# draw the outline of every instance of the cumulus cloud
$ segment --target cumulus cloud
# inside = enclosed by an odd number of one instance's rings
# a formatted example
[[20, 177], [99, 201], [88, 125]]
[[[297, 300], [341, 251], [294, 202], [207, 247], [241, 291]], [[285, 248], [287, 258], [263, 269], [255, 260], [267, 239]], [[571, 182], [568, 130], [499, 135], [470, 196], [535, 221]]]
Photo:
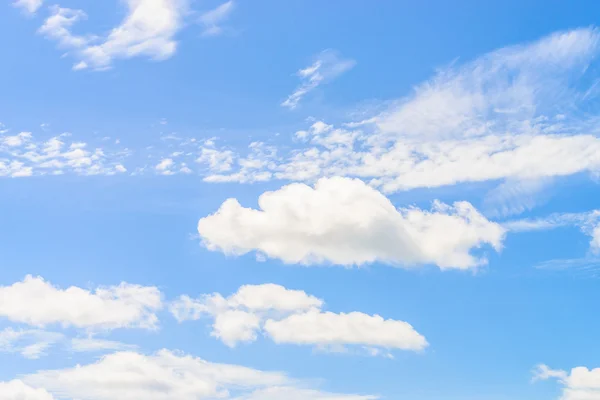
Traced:
[[235, 7], [234, 1], [230, 0], [220, 5], [214, 9], [203, 13], [200, 17], [200, 22], [204, 27], [204, 32], [201, 34], [204, 36], [215, 36], [219, 35], [223, 33], [223, 28], [221, 25], [224, 21], [228, 19]]
[[43, 0], [17, 0], [13, 2], [13, 6], [20, 8], [29, 14], [33, 14], [42, 6], [43, 2]]
[[354, 67], [356, 63], [354, 60], [346, 59], [342, 58], [338, 52], [331, 50], [325, 50], [316, 56], [313, 64], [296, 72], [302, 83], [296, 89], [281, 105], [290, 109], [295, 109], [306, 95], [321, 85], [326, 83], [336, 78]]
[[110, 68], [115, 60], [144, 56], [157, 60], [163, 60], [169, 58], [176, 52], [177, 44], [175, 37], [183, 25], [183, 18], [188, 9], [188, 0], [124, 0], [128, 12], [123, 21], [105, 36], [92, 35], [82, 36], [73, 34], [71, 30], [72, 26], [86, 17], [83, 11], [55, 6], [51, 8], [51, 14], [40, 29], [40, 33], [51, 39], [57, 40], [60, 46], [70, 51], [77, 60], [73, 68], [79, 70], [89, 68], [97, 70], [104, 70]]
[[381, 353], [378, 349], [389, 350], [394, 349], [418, 351], [428, 347], [427, 340], [409, 324], [403, 321], [385, 319], [377, 315], [373, 316], [358, 312], [338, 314], [322, 310], [324, 301], [299, 290], [292, 290], [276, 284], [265, 284], [261, 285], [246, 285], [239, 288], [237, 292], [226, 298], [217, 293], [193, 299], [188, 296], [182, 296], [170, 305], [171, 312], [179, 322], [187, 320], [197, 320], [205, 316], [213, 317], [212, 335], [232, 348], [240, 342], [253, 342], [261, 332], [275, 342], [302, 345], [310, 345], [325, 349], [344, 349], [348, 346], [360, 346], [373, 355]]
[[570, 372], [561, 370], [554, 370], [545, 365], [539, 365], [534, 372], [534, 380], [544, 380], [553, 379], [558, 381], [562, 387], [562, 395], [559, 400], [600, 400], [600, 368], [592, 369], [591, 370], [585, 367], [579, 367], [573, 368]]
[[451, 206], [436, 202], [432, 211], [425, 211], [415, 208], [397, 209], [384, 195], [357, 179], [341, 178], [323, 178], [313, 187], [302, 184], [291, 184], [276, 191], [263, 193], [258, 199], [259, 209], [243, 208], [236, 199], [227, 199], [217, 212], [199, 220], [198, 227], [199, 235], [208, 249], [234, 255], [256, 251], [269, 257], [281, 259], [286, 263], [317, 264], [361, 265], [378, 261], [394, 265], [413, 266], [433, 263], [443, 269], [453, 268], [464, 269], [472, 268], [486, 263], [486, 258], [472, 255], [472, 250], [486, 244], [500, 250], [505, 231], [500, 225], [489, 221], [467, 202], [458, 202]]
[[54, 400], [54, 397], [44, 389], [36, 389], [29, 386], [20, 380], [13, 380], [8, 382], [0, 382], [0, 400]]
[[27, 276], [23, 281], [15, 283], [9, 286], [0, 286], [0, 316], [15, 322], [27, 324], [38, 327], [42, 327], [53, 324], [57, 324], [67, 327], [107, 330], [119, 328], [134, 328], [153, 329], [157, 327], [158, 319], [155, 312], [162, 307], [161, 292], [156, 288], [122, 283], [117, 286], [99, 287], [94, 290], [88, 290], [73, 286], [62, 290], [39, 277]]
[[[166, 350], [161, 350], [155, 354], [147, 355], [134, 352], [119, 352], [104, 356], [95, 363], [67, 369], [42, 371], [21, 377], [23, 381], [32, 388], [44, 389], [48, 392], [64, 397], [85, 400], [139, 400], [168, 400], [173, 399], [184, 400], [215, 399], [268, 399], [269, 393], [289, 393], [297, 398], [303, 393], [309, 395], [302, 399], [368, 400], [376, 397], [351, 395], [329, 394], [315, 390], [301, 389], [295, 386], [296, 382], [279, 372], [266, 372], [237, 365], [219, 364], [213, 363], [191, 356]], [[266, 395], [261, 397], [261, 390]]]

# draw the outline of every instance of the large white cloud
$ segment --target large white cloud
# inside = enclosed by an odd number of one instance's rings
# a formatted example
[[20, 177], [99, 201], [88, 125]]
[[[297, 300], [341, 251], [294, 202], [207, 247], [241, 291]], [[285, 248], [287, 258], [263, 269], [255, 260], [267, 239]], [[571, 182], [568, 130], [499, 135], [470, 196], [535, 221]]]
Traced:
[[600, 400], [600, 368], [590, 369], [583, 367], [577, 367], [570, 370], [572, 371], [554, 370], [545, 365], [540, 365], [535, 372], [534, 379], [542, 380], [555, 379], [562, 385], [562, 395], [559, 400]]
[[[290, 393], [291, 399], [300, 398], [308, 400], [359, 400], [376, 399], [371, 396], [341, 395], [333, 394], [296, 387], [298, 383], [279, 372], [267, 372], [236, 365], [212, 363], [192, 356], [166, 350], [162, 350], [151, 356], [134, 352], [119, 352], [104, 356], [95, 363], [66, 369], [42, 371], [21, 377], [23, 381], [32, 388], [44, 389], [60, 398], [74, 398], [82, 400], [162, 400], [239, 399], [274, 399], [274, 393]], [[40, 397], [40, 400], [50, 399], [53, 397]], [[9, 397], [7, 400], [21, 399]]]
[[208, 249], [221, 251], [227, 254], [240, 255], [255, 250], [267, 256], [280, 259], [287, 263], [358, 265], [378, 261], [392, 264], [408, 266], [423, 264], [434, 264], [442, 268], [468, 269], [485, 263], [487, 259], [470, 254], [473, 249], [488, 244], [499, 251], [504, 235], [504, 229], [497, 224], [489, 221], [467, 202], [458, 202], [451, 206], [435, 203], [433, 211], [425, 211], [415, 208], [397, 209], [385, 196], [358, 179], [338, 178], [322, 178], [313, 188], [304, 184], [291, 184], [276, 191], [263, 193], [258, 200], [260, 209], [243, 208], [235, 198], [225, 201], [216, 213], [200, 220], [197, 230]]
[[12, 321], [41, 327], [52, 324], [92, 329], [139, 328], [152, 329], [157, 326], [158, 319], [155, 312], [162, 307], [161, 292], [155, 287], [147, 287], [124, 283], [117, 286], [100, 287], [92, 291], [73, 286], [66, 289], [61, 289], [54, 286], [40, 277], [27, 276], [23, 281], [15, 283], [9, 286], [0, 286], [0, 317], [5, 317]]
[[242, 286], [237, 292], [226, 298], [219, 294], [205, 295], [193, 300], [188, 296], [182, 296], [171, 304], [171, 311], [178, 321], [197, 320], [205, 316], [213, 317], [212, 335], [234, 348], [239, 342], [250, 342], [256, 340], [260, 332], [277, 343], [284, 343], [315, 346], [323, 349], [345, 350], [347, 346], [360, 347], [375, 355], [393, 349], [419, 351], [429, 346], [426, 339], [407, 322], [382, 318], [377, 315], [369, 315], [358, 312], [338, 314], [322, 310], [324, 301], [299, 290], [291, 290], [279, 285], [271, 284]]
[[36, 389], [27, 385], [20, 380], [13, 380], [8, 382], [0, 382], [0, 400], [54, 400], [54, 397], [44, 389]]

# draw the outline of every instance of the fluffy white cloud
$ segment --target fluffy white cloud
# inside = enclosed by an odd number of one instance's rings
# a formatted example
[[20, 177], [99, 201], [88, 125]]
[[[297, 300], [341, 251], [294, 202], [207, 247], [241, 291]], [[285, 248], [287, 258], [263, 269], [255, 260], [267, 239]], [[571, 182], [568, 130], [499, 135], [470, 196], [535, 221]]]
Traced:
[[40, 330], [26, 329], [16, 330], [10, 327], [0, 331], [0, 352], [20, 353], [24, 357], [30, 359], [36, 359], [42, 356], [48, 348], [65, 338], [62, 334]]
[[44, 0], [17, 0], [13, 2], [14, 6], [22, 9], [26, 12], [30, 14], [34, 14], [42, 5]]
[[578, 367], [574, 368], [569, 372], [561, 370], [554, 370], [544, 365], [539, 365], [535, 372], [534, 379], [541, 380], [556, 379], [563, 386], [562, 395], [559, 400], [600, 400], [600, 368], [592, 369], [591, 370], [585, 367]]
[[105, 356], [95, 363], [87, 365], [82, 365], [69, 369], [42, 371], [22, 377], [25, 383], [34, 388], [42, 388], [62, 398], [76, 398], [82, 400], [169, 400], [173, 399], [184, 400], [215, 399], [272, 399], [274, 393], [290, 393], [298, 397], [299, 393], [306, 393], [306, 400], [350, 400], [375, 399], [371, 396], [339, 395], [326, 393], [315, 390], [300, 389], [295, 386], [296, 382], [279, 372], [266, 372], [236, 365], [220, 364], [213, 363], [194, 357], [165, 350], [152, 355], [146, 355], [134, 352], [119, 352]]
[[27, 385], [20, 380], [14, 380], [7, 382], [0, 382], [0, 400], [54, 400], [54, 397], [44, 389], [36, 389]]
[[336, 314], [331, 312], [324, 312], [316, 310], [312, 310], [304, 313], [294, 314], [280, 320], [269, 319], [265, 322], [264, 331], [277, 343], [304, 344], [331, 347], [350, 345], [362, 345], [385, 348], [385, 349], [420, 350], [424, 349], [428, 344], [425, 338], [416, 331], [409, 323], [390, 319], [386, 320], [378, 315], [373, 316], [358, 312]]
[[32, 135], [30, 132], [22, 132], [18, 134], [13, 136], [8, 136], [0, 137], [0, 141], [6, 146], [11, 147], [15, 147], [20, 146], [27, 142], [31, 139]]
[[22, 282], [18, 282], [8, 286], [0, 286], [0, 317], [4, 317], [12, 321], [41, 327], [52, 324], [82, 328], [106, 330], [120, 328], [137, 328], [152, 329], [156, 328], [158, 320], [155, 312], [162, 307], [161, 292], [155, 287], [146, 287], [124, 283], [117, 286], [100, 287], [92, 291], [73, 286], [66, 289], [61, 289], [45, 281], [40, 277], [27, 276]]
[[345, 346], [360, 346], [370, 351], [372, 355], [381, 353], [380, 349], [421, 350], [428, 346], [427, 340], [409, 324], [403, 321], [384, 319], [377, 315], [372, 316], [358, 312], [336, 314], [331, 312], [321, 311], [324, 301], [299, 290], [291, 290], [279, 285], [271, 284], [241, 286], [237, 292], [226, 298], [220, 294], [204, 295], [196, 300], [184, 295], [170, 305], [171, 311], [179, 322], [199, 319], [205, 315], [214, 317], [212, 335], [232, 348], [240, 342], [250, 342], [256, 340], [260, 331], [277, 343], [286, 343], [310, 345], [327, 349], [345, 349]]
[[410, 266], [422, 264], [434, 264], [442, 268], [468, 269], [485, 263], [487, 259], [470, 254], [473, 249], [488, 244], [499, 251], [504, 235], [504, 228], [486, 219], [467, 202], [458, 202], [451, 206], [435, 202], [433, 211], [425, 211], [415, 208], [397, 209], [384, 195], [357, 179], [341, 178], [322, 178], [313, 188], [304, 184], [292, 184], [273, 192], [266, 192], [259, 197], [259, 210], [244, 208], [234, 199], [226, 200], [215, 214], [201, 219], [198, 224], [198, 232], [208, 249], [222, 251], [227, 254], [239, 255], [255, 250], [267, 256], [282, 259], [285, 263], [359, 265], [377, 261], [398, 265]]
[[356, 63], [354, 60], [344, 59], [336, 52], [332, 50], [325, 50], [316, 56], [313, 64], [303, 69], [299, 70], [297, 74], [303, 82], [296, 89], [281, 105], [290, 109], [295, 109], [303, 98], [310, 92], [319, 86], [332, 80], [354, 67]]
[[145, 56], [157, 60], [162, 60], [170, 57], [175, 53], [177, 46], [175, 37], [183, 25], [183, 18], [188, 9], [188, 0], [124, 0], [128, 11], [124, 20], [104, 37], [94, 35], [82, 36], [74, 35], [70, 29], [72, 25], [85, 17], [85, 13], [81, 10], [75, 10], [56, 6], [52, 7], [52, 14], [40, 29], [40, 33], [58, 41], [59, 45], [72, 51], [78, 61], [73, 68], [78, 70], [88, 68], [99, 70], [110, 68], [114, 60]]
[[200, 23], [204, 25], [204, 29], [203, 36], [214, 36], [219, 35], [223, 33], [223, 29], [220, 24], [228, 18], [235, 7], [235, 3], [231, 0], [220, 5], [214, 9], [204, 13], [200, 17]]

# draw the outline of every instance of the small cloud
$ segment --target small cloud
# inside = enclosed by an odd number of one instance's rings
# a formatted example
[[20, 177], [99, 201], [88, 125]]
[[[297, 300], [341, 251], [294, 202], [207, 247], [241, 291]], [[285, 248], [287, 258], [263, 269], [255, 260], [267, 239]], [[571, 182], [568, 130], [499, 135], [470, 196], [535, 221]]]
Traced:
[[314, 63], [307, 67], [298, 71], [297, 74], [301, 79], [302, 83], [281, 105], [290, 109], [295, 109], [303, 98], [309, 93], [321, 85], [331, 81], [355, 66], [356, 62], [350, 59], [343, 59], [336, 51], [330, 50], [325, 50], [315, 57]]
[[234, 2], [230, 0], [231, 1], [222, 4], [216, 8], [205, 13], [201, 15], [200, 19], [200, 23], [204, 26], [204, 30], [201, 36], [217, 36], [223, 33], [223, 28], [220, 24], [229, 18], [230, 14], [234, 10], [235, 6]]
[[44, 0], [17, 0], [13, 2], [13, 6], [21, 9], [28, 14], [32, 15], [33, 14], [42, 6]]

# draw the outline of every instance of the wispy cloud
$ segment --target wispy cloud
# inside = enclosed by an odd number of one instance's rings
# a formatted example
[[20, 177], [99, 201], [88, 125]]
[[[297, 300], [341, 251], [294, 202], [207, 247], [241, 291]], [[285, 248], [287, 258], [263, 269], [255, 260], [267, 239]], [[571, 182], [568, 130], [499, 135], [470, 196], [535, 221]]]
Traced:
[[296, 89], [281, 105], [290, 109], [295, 109], [306, 95], [321, 85], [329, 82], [354, 67], [356, 63], [354, 60], [342, 58], [340, 54], [333, 50], [325, 50], [316, 56], [313, 64], [296, 72], [302, 83]]
[[29, 14], [34, 14], [42, 5], [44, 0], [17, 0], [13, 2], [13, 6], [20, 8], [25, 12]]
[[148, 57], [154, 60], [163, 60], [169, 58], [176, 52], [177, 44], [175, 36], [183, 26], [183, 18], [188, 8], [188, 0], [125, 0], [129, 12], [121, 24], [111, 30], [106, 36], [96, 35], [89, 35], [83, 36], [72, 34], [71, 26], [87, 17], [83, 11], [55, 6], [51, 7], [51, 15], [47, 18], [39, 32], [49, 38], [57, 41], [60, 47], [68, 51], [77, 60], [73, 68], [79, 70], [88, 68], [96, 70], [104, 70], [110, 68], [115, 60], [144, 56]]
[[234, 1], [230, 0], [220, 5], [214, 9], [204, 13], [200, 17], [199, 21], [204, 27], [203, 36], [216, 36], [221, 34], [225, 31], [221, 24], [227, 20], [233, 11], [235, 7]]

